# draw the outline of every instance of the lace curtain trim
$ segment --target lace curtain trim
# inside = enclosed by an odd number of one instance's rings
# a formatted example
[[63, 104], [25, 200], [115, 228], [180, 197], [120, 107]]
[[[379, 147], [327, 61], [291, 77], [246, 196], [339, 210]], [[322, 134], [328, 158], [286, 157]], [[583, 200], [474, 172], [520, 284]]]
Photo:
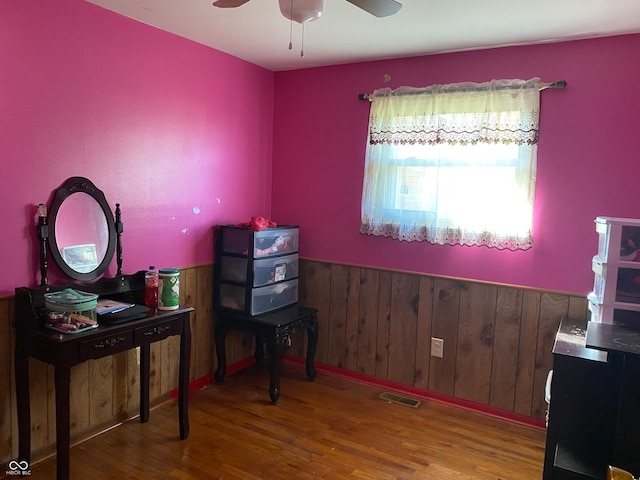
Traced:
[[426, 145], [447, 144], [472, 145], [480, 143], [494, 144], [503, 143], [501, 144], [534, 145], [538, 143], [538, 129], [515, 129], [509, 130], [498, 128], [483, 127], [477, 131], [457, 130], [448, 130], [436, 127], [429, 129], [424, 125], [422, 130], [407, 130], [401, 125], [395, 125], [392, 130], [370, 131], [370, 144], [375, 145], [385, 144], [404, 145], [422, 144]]
[[452, 228], [441, 228], [413, 225], [402, 225], [386, 223], [375, 224], [369, 221], [362, 221], [360, 228], [360, 234], [386, 237], [401, 241], [414, 242], [427, 242], [433, 244], [446, 245], [479, 246], [513, 251], [522, 250], [527, 250], [532, 247], [532, 234], [531, 230], [520, 236], [500, 236], [495, 233], [486, 231], [482, 232], [464, 231]]

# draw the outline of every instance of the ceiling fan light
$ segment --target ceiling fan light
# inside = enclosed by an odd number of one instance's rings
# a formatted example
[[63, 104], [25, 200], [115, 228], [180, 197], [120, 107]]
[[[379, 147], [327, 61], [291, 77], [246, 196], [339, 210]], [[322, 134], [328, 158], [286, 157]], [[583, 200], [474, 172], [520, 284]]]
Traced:
[[287, 18], [301, 24], [315, 20], [317, 20], [322, 15], [325, 4], [325, 0], [279, 0], [279, 5], [282, 15]]

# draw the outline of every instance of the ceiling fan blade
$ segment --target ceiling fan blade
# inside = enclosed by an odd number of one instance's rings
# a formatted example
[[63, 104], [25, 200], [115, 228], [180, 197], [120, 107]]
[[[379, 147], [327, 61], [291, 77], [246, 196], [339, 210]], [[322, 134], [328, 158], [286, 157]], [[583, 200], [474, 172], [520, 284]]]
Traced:
[[398, 12], [401, 8], [402, 4], [394, 0], [345, 0], [358, 7], [375, 16], [380, 18], [392, 15]]
[[233, 8], [238, 7], [248, 2], [250, 0], [218, 0], [214, 2], [213, 1], [213, 6], [221, 8]]

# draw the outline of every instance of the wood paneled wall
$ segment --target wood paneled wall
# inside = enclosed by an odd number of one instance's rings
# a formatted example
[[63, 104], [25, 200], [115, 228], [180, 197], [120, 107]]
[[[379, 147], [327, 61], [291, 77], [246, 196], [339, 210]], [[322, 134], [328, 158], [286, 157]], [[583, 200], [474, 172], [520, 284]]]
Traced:
[[[319, 309], [319, 342], [316, 357], [317, 361], [377, 378], [542, 420], [546, 410], [544, 392], [546, 377], [552, 366], [552, 347], [560, 320], [565, 314], [574, 318], [587, 318], [588, 308], [586, 297], [477, 282], [305, 260], [301, 267], [301, 302]], [[431, 337], [441, 338], [444, 342], [443, 358], [431, 357]], [[302, 355], [303, 340], [299, 339], [294, 347], [295, 355]]]
[[[316, 358], [318, 362], [377, 378], [473, 402], [540, 419], [545, 417], [544, 384], [552, 362], [551, 349], [560, 318], [564, 315], [585, 319], [588, 305], [584, 297], [490, 284], [307, 260], [302, 260], [300, 268], [300, 302], [319, 308], [319, 340]], [[112, 357], [85, 362], [72, 369], [71, 386], [72, 436], [79, 440], [137, 414], [139, 397], [138, 350], [132, 350]], [[213, 269], [211, 265], [181, 269], [181, 303], [196, 307], [191, 319], [192, 337], [191, 380], [210, 376], [214, 369], [212, 289]], [[14, 330], [12, 326], [14, 302], [12, 297], [0, 298], [0, 464], [17, 457], [17, 433], [13, 371]], [[30, 363], [33, 459], [39, 458], [55, 449], [55, 420], [53, 368], [33, 358]], [[153, 402], [163, 401], [177, 385], [179, 338], [173, 337], [152, 345], [150, 394]], [[227, 341], [228, 364], [253, 356], [253, 339], [245, 334], [230, 331]], [[444, 339], [444, 358], [430, 357], [431, 336]], [[304, 332], [297, 332], [289, 354], [304, 357]]]

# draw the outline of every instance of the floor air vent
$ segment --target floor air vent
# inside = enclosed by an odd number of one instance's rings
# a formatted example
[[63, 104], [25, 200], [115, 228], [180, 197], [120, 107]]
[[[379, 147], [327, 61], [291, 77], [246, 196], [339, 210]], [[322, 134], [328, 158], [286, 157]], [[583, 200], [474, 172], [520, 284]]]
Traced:
[[378, 398], [391, 402], [400, 404], [414, 408], [416, 408], [420, 405], [420, 401], [412, 398], [397, 394], [389, 392], [383, 392]]

